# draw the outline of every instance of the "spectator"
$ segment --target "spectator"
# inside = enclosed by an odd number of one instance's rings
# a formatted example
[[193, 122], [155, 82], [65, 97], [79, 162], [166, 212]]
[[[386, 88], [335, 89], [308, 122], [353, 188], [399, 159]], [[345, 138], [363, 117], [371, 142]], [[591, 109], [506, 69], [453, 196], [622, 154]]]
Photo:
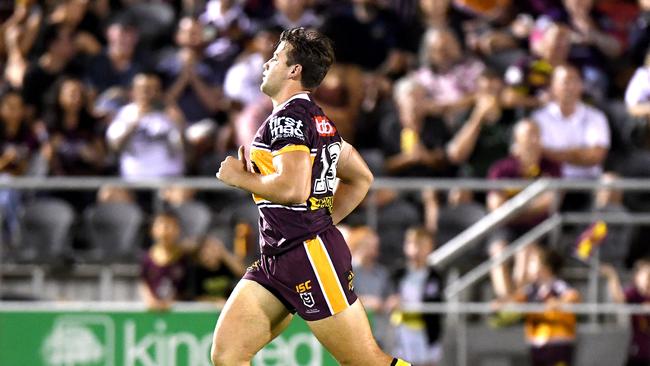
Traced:
[[346, 2], [342, 6], [331, 7], [325, 15], [321, 31], [333, 40], [336, 45], [336, 61], [343, 64], [353, 64], [359, 66], [365, 71], [374, 72], [379, 75], [397, 78], [405, 72], [406, 60], [406, 41], [403, 36], [404, 26], [394, 12], [390, 9], [382, 8], [379, 0], [358, 0]]
[[[436, 193], [432, 190], [423, 190], [422, 195], [422, 200], [424, 212], [424, 222], [427, 229], [431, 232], [435, 234], [436, 242], [443, 245], [480, 220], [484, 217], [486, 213], [484, 205], [477, 202], [472, 191], [460, 188], [454, 188], [449, 190], [447, 197], [447, 201], [445, 205], [439, 205]], [[477, 248], [470, 250], [465, 254], [461, 263], [458, 263], [458, 268], [462, 271], [472, 268], [481, 263], [485, 257], [484, 249], [477, 245]]]
[[637, 118], [644, 119], [650, 124], [650, 49], [646, 56], [644, 65], [637, 68], [632, 78], [628, 84], [625, 93], [625, 101], [629, 114]]
[[[526, 119], [517, 123], [514, 128], [511, 155], [493, 164], [488, 173], [488, 179], [535, 179], [543, 176], [556, 178], [561, 176], [560, 167], [555, 163], [543, 157], [539, 127], [533, 121]], [[557, 204], [555, 192], [549, 191], [531, 202], [529, 206], [505, 227], [498, 231], [488, 242], [488, 250], [491, 257], [495, 257], [501, 254], [507, 245], [513, 240], [518, 238], [547, 218], [552, 208]], [[504, 265], [495, 268], [491, 273], [492, 284], [495, 292], [498, 296], [505, 296], [513, 290], [513, 284], [509, 282], [511, 278], [506, 272], [508, 268]], [[519, 192], [506, 190], [493, 190], [488, 193], [487, 202], [487, 211], [494, 211]], [[525, 263], [525, 257], [521, 254], [516, 257], [514, 272], [515, 287], [523, 283]]]
[[177, 104], [187, 121], [191, 124], [206, 118], [211, 118], [220, 110], [224, 110], [224, 100], [220, 86], [223, 80], [223, 74], [217, 70], [214, 64], [210, 62], [205, 53], [206, 42], [204, 25], [194, 18], [190, 17], [184, 17], [179, 21], [176, 36], [177, 48], [171, 54], [164, 56], [157, 66], [157, 70], [162, 74], [168, 103]]
[[570, 32], [567, 27], [558, 23], [553, 23], [544, 30], [539, 40], [531, 42], [531, 55], [526, 56], [507, 68], [504, 76], [507, 87], [504, 92], [503, 100], [506, 107], [511, 108], [535, 108], [540, 106], [548, 100], [547, 88], [550, 84], [553, 69], [557, 66], [566, 63], [570, 48]]
[[441, 337], [442, 329], [440, 314], [425, 314], [400, 310], [400, 308], [406, 305], [424, 302], [442, 302], [443, 281], [440, 275], [433, 269], [426, 265], [426, 258], [434, 249], [434, 240], [432, 236], [426, 229], [413, 227], [406, 231], [404, 242], [404, 251], [407, 261], [406, 265], [397, 269], [391, 276], [391, 282], [394, 287], [393, 295], [387, 300], [387, 309], [393, 311], [391, 322], [395, 325], [396, 337], [396, 356], [402, 358], [419, 365], [434, 365], [441, 361], [442, 355]]
[[153, 221], [150, 234], [153, 240], [153, 244], [143, 258], [141, 265], [141, 273], [140, 277], [141, 283], [141, 295], [148, 309], [158, 311], [165, 311], [170, 309], [174, 301], [188, 299], [190, 287], [189, 282], [189, 259], [183, 252], [177, 242], [180, 234], [180, 228], [178, 220], [173, 214], [164, 212], [156, 215]]
[[554, 68], [551, 84], [551, 101], [533, 113], [532, 117], [540, 128], [544, 157], [562, 164], [562, 176], [566, 178], [598, 178], [602, 172], [603, 166], [610, 144], [610, 132], [606, 117], [601, 111], [585, 104], [581, 101], [583, 85], [580, 75], [575, 67], [565, 65]]
[[233, 0], [209, 0], [205, 5], [205, 11], [200, 15], [199, 19], [202, 23], [214, 28], [218, 37], [223, 37], [234, 33], [239, 34], [244, 34], [250, 32], [251, 24], [250, 20], [246, 14], [241, 3]]
[[309, 1], [305, 0], [273, 0], [276, 11], [270, 20], [272, 24], [276, 25], [284, 29], [288, 29], [297, 27], [312, 28], [316, 28], [320, 25], [321, 20], [313, 10], [309, 8]]
[[462, 23], [463, 15], [458, 12], [456, 8], [451, 6], [451, 0], [418, 0], [419, 18], [414, 22], [410, 22], [407, 30], [412, 40], [408, 43], [410, 51], [417, 54], [418, 49], [423, 41], [423, 36], [428, 29], [451, 29], [455, 35], [459, 40], [464, 40], [464, 35], [462, 27]]
[[92, 56], [98, 54], [101, 50], [101, 38], [100, 23], [98, 18], [93, 13], [88, 11], [89, 4], [89, 0], [63, 0], [54, 4], [54, 6], [47, 19], [47, 23], [51, 25], [55, 25], [71, 31], [75, 48], [79, 54]]
[[636, 20], [630, 27], [628, 43], [628, 54], [632, 59], [633, 65], [639, 65], [643, 63], [649, 49], [648, 46], [650, 43], [650, 0], [638, 0], [641, 11]]
[[[615, 268], [610, 265], [605, 264], [601, 266], [602, 273], [607, 278], [609, 295], [614, 302], [642, 305], [641, 304], [650, 304], [650, 259], [646, 258], [641, 258], [636, 261], [634, 265], [634, 273], [632, 283], [625, 289], [623, 289], [619, 278]], [[646, 314], [636, 314], [631, 316], [631, 321], [632, 335], [628, 349], [627, 366], [644, 366], [650, 364], [650, 330], [647, 325], [650, 321], [650, 316]]]
[[360, 115], [364, 93], [364, 76], [361, 69], [356, 65], [338, 63], [334, 63], [326, 75], [321, 84], [313, 93], [314, 98], [328, 117], [335, 122], [338, 131], [344, 140], [351, 143], [355, 143], [357, 135], [359, 137], [358, 120]]
[[558, 253], [538, 246], [531, 248], [526, 269], [529, 283], [514, 293], [508, 300], [513, 300], [517, 302], [544, 303], [547, 309], [541, 313], [530, 313], [526, 315], [525, 328], [525, 335], [530, 351], [532, 366], [564, 365], [569, 366], [573, 364], [573, 360], [576, 332], [576, 318], [574, 314], [565, 312], [558, 308], [563, 304], [576, 303], [580, 301], [580, 294], [567, 283], [557, 277], [562, 264], [562, 258]]
[[477, 88], [477, 81], [484, 68], [483, 63], [471, 57], [464, 57], [461, 47], [454, 33], [447, 29], [430, 29], [425, 33], [420, 53], [420, 68], [416, 71], [415, 76], [419, 83], [424, 86], [427, 92], [427, 98], [424, 103], [427, 107], [427, 112], [431, 114], [444, 115], [447, 120], [452, 120], [470, 105]]
[[[607, 224], [607, 234], [603, 242], [600, 246], [599, 253], [602, 261], [609, 263], [619, 268], [624, 268], [626, 259], [630, 250], [632, 237], [634, 233], [634, 228], [632, 225], [618, 224]], [[598, 190], [595, 194], [595, 204], [594, 211], [597, 213], [607, 213], [626, 214], [630, 211], [623, 204], [624, 195], [622, 190], [610, 187], [605, 187]], [[601, 178], [601, 182], [605, 184], [612, 184], [621, 178], [617, 174], [610, 172], [605, 172]]]
[[[235, 141], [238, 146], [250, 146], [257, 131], [266, 118], [273, 111], [273, 106], [270, 98], [261, 98], [255, 102], [247, 105], [235, 118], [234, 124], [235, 126], [234, 131]], [[209, 166], [214, 166], [221, 160], [217, 160]], [[219, 153], [223, 154], [225, 153], [225, 149], [221, 149]]]
[[454, 6], [460, 10], [467, 19], [462, 22], [465, 38], [465, 43], [468, 49], [479, 54], [489, 57], [498, 53], [515, 49], [518, 45], [518, 41], [516, 32], [511, 31], [510, 25], [513, 20], [515, 12], [515, 4], [509, 0], [486, 1], [466, 0], [453, 0]]
[[17, 176], [27, 174], [33, 159], [39, 152], [44, 156], [48, 155], [45, 147], [41, 148], [41, 142], [35, 132], [30, 125], [27, 115], [26, 107], [21, 96], [18, 91], [12, 89], [8, 89], [0, 93], [0, 145], [1, 149], [0, 162], [0, 173]]
[[193, 274], [194, 300], [207, 301], [220, 305], [224, 304], [226, 300], [245, 271], [244, 266], [237, 257], [228, 250], [220, 239], [214, 236], [209, 236], [198, 249], [197, 256], [192, 268]]
[[118, 87], [122, 89], [128, 89], [132, 82], [134, 76], [142, 70], [142, 62], [140, 57], [136, 53], [136, 48], [138, 41], [138, 31], [136, 21], [126, 14], [122, 14], [114, 17], [107, 26], [106, 31], [107, 45], [100, 53], [90, 60], [86, 70], [86, 78], [93, 89], [93, 92], [99, 94], [112, 87]]
[[487, 68], [478, 79], [478, 89], [473, 103], [471, 112], [466, 113], [461, 120], [463, 124], [459, 126], [456, 133], [446, 147], [446, 153], [451, 164], [460, 165], [460, 175], [467, 177], [485, 177], [491, 164], [508, 153], [511, 131], [515, 118], [509, 111], [502, 108], [500, 96], [503, 89], [503, 83], [498, 75]]
[[423, 103], [418, 103], [425, 98], [426, 91], [419, 81], [411, 77], [405, 77], [395, 83], [394, 92], [394, 97], [397, 110], [393, 113], [387, 115], [381, 125], [381, 145], [385, 155], [384, 168], [390, 175], [401, 176], [444, 176], [449, 174], [449, 169], [445, 155], [444, 146], [448, 141], [450, 135], [444, 123], [438, 119], [427, 115]]
[[121, 109], [108, 128], [106, 135], [109, 146], [119, 154], [121, 176], [128, 179], [148, 177], [160, 177], [181, 176], [184, 171], [184, 157], [182, 133], [182, 126], [183, 122], [181, 114], [174, 108], [161, 103], [161, 90], [160, 79], [154, 74], [140, 73], [135, 76], [132, 88], [132, 102]]
[[607, 65], [607, 59], [612, 59], [619, 56], [622, 50], [622, 44], [610, 32], [608, 25], [608, 19], [593, 10], [595, 0], [563, 0], [563, 4], [566, 11], [567, 20], [572, 30], [572, 42], [571, 59], [575, 62], [581, 61], [604, 71]]
[[[45, 147], [41, 147], [36, 135], [30, 127], [26, 117], [26, 109], [19, 91], [8, 89], [0, 92], [0, 177], [21, 176], [27, 173], [34, 158], [40, 153], [45, 160], [48, 152]], [[22, 204], [20, 191], [12, 189], [0, 189], [0, 213], [2, 217], [2, 238], [6, 243], [15, 244], [19, 227], [18, 215]]]
[[72, 33], [66, 28], [59, 26], [47, 26], [43, 33], [43, 42], [45, 46], [45, 53], [38, 58], [36, 62], [31, 65], [26, 72], [22, 83], [23, 87], [22, 91], [24, 101], [28, 107], [28, 116], [39, 116], [42, 110], [44, 102], [43, 95], [47, 93], [55, 82], [57, 78], [63, 74], [70, 74], [76, 67], [70, 63], [75, 54], [75, 50], [72, 38]]
[[0, 25], [0, 44], [0, 58], [6, 57], [6, 62], [4, 65], [4, 78], [13, 88], [21, 88], [25, 72], [29, 64], [28, 60], [28, 56], [38, 35], [38, 31], [42, 21], [42, 9], [38, 3], [34, 1], [28, 0], [29, 1], [16, 2], [14, 11], [10, 18]]
[[[593, 9], [594, 0], [563, 0], [564, 11], [558, 20], [568, 24], [571, 34], [571, 45], [568, 58], [570, 62], [578, 67], [582, 72], [589, 96], [596, 102], [603, 102], [608, 95], [608, 90], [611, 77], [607, 74], [611, 71], [610, 63], [620, 55], [623, 49], [620, 41], [612, 35], [611, 22], [604, 16]], [[550, 23], [549, 18], [542, 17], [537, 20], [536, 28], [533, 32], [533, 38], [539, 30], [543, 31]]]
[[388, 284], [389, 274], [386, 268], [377, 262], [379, 251], [379, 238], [376, 232], [367, 226], [354, 228], [351, 233], [349, 244], [351, 248], [355, 292], [362, 301], [364, 307], [376, 313], [382, 311], [384, 307], [384, 302], [388, 294]]
[[226, 74], [223, 88], [226, 96], [232, 101], [238, 103], [242, 107], [253, 103], [262, 98], [267, 98], [260, 90], [262, 78], [262, 72], [264, 63], [271, 58], [275, 47], [280, 37], [281, 29], [274, 27], [268, 27], [257, 32], [249, 43], [249, 47], [238, 58], [228, 70]]
[[100, 175], [104, 173], [105, 163], [105, 150], [101, 127], [88, 109], [88, 94], [80, 80], [73, 78], [62, 78], [54, 87], [52, 96], [44, 116], [44, 120], [47, 127], [53, 151], [50, 167], [51, 175], [70, 176], [80, 175], [85, 176]]
[[114, 202], [125, 203], [131, 203], [135, 202], [135, 198], [132, 192], [127, 189], [126, 188], [112, 185], [104, 185], [97, 191], [97, 202], [100, 203]]

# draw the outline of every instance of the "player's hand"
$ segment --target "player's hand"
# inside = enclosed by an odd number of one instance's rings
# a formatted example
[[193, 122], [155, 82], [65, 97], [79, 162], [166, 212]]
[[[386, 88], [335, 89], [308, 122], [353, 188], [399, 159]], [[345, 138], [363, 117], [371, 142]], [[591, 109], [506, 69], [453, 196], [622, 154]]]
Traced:
[[600, 269], [600, 273], [605, 277], [608, 279], [615, 279], [619, 276], [618, 275], [615, 268], [612, 265], [608, 264], [601, 264]]
[[237, 187], [239, 184], [241, 178], [247, 171], [247, 165], [246, 161], [244, 157], [244, 147], [240, 146], [238, 153], [238, 160], [231, 156], [227, 156], [225, 160], [221, 162], [220, 168], [216, 175], [216, 177], [225, 183], [229, 185]]

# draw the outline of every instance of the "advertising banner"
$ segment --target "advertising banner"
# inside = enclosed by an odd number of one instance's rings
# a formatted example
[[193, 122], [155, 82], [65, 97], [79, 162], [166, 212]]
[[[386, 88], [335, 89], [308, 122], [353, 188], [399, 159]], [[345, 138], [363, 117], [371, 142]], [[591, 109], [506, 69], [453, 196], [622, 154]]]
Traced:
[[[216, 311], [152, 313], [142, 312], [32, 311], [0, 311], [0, 365], [7, 366], [211, 366], [209, 355], [212, 339], [212, 332], [218, 316]], [[304, 321], [296, 317], [282, 335], [257, 354], [253, 362], [254, 366], [321, 366], [338, 365], [312, 334]]]

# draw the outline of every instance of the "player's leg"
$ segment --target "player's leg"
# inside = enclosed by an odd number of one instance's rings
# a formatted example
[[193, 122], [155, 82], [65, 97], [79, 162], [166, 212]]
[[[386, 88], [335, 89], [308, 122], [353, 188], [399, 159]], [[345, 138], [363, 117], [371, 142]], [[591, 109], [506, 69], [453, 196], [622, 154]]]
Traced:
[[361, 302], [357, 301], [345, 310], [327, 318], [320, 320], [306, 322], [316, 337], [342, 366], [396, 366], [411, 365], [404, 361], [395, 359], [382, 351], [377, 344], [372, 334], [368, 319]]
[[223, 308], [215, 328], [211, 353], [211, 360], [215, 366], [240, 366], [249, 365], [255, 354], [286, 328], [292, 316], [283, 303], [279, 300], [269, 291], [257, 282], [242, 279], [236, 287]]

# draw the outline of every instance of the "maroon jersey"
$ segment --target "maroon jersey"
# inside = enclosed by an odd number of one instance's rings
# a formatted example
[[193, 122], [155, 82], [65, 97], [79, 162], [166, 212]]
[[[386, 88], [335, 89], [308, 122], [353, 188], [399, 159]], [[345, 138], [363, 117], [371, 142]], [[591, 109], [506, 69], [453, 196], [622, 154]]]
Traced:
[[310, 153], [312, 163], [310, 196], [307, 201], [299, 204], [282, 205], [253, 194], [253, 198], [260, 212], [260, 244], [262, 253], [269, 255], [278, 255], [298, 245], [302, 245], [303, 241], [314, 237], [332, 226], [331, 214], [336, 178], [336, 169], [342, 146], [342, 140], [333, 123], [326, 117], [321, 108], [312, 101], [307, 94], [303, 93], [295, 96], [275, 109], [259, 128], [253, 141], [250, 152], [250, 161], [255, 172], [265, 175], [274, 173], [273, 158], [285, 152], [302, 151]]

